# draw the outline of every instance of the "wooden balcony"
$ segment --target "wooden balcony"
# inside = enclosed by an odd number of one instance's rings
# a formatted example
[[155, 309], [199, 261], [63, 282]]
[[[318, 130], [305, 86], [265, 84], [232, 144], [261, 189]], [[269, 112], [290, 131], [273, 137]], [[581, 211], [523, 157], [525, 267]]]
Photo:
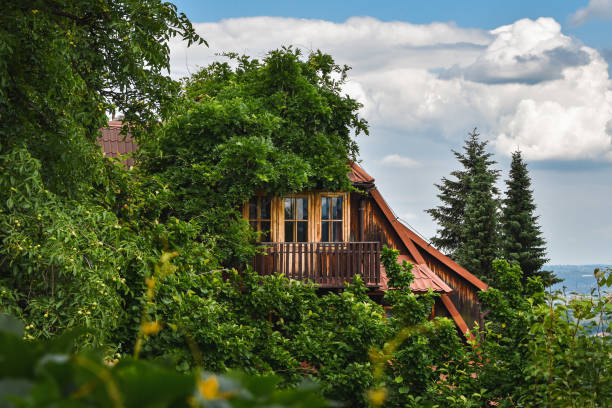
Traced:
[[308, 242], [304, 243], [282, 242], [260, 243], [262, 247], [261, 252], [254, 257], [253, 267], [260, 275], [270, 275], [277, 272], [296, 280], [309, 280], [324, 287], [333, 288], [340, 288], [345, 286], [345, 282], [351, 282], [356, 274], [359, 274], [367, 287], [378, 287], [380, 283], [380, 242]]

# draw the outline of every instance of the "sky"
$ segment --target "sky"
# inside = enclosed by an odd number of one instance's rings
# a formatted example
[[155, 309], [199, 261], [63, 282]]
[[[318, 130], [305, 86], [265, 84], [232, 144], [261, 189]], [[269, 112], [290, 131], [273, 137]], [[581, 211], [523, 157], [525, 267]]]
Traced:
[[397, 215], [425, 238], [435, 236], [437, 226], [424, 211], [439, 204], [434, 184], [459, 167], [451, 149], [460, 150], [468, 132], [477, 127], [483, 139], [487, 140], [502, 173], [499, 186], [503, 192], [512, 150], [521, 149], [530, 169], [539, 220], [547, 245], [550, 264], [612, 264], [612, 0], [556, 1], [382, 1], [231, 1], [221, 2], [174, 0], [180, 11], [184, 12], [210, 46], [188, 47], [180, 41], [171, 41], [171, 75], [176, 78], [185, 77], [230, 51], [261, 58], [269, 51], [289, 44], [307, 51], [319, 49], [333, 56], [337, 63], [353, 67], [343, 91], [363, 103], [360, 115], [370, 123], [370, 136], [358, 136], [361, 164], [376, 180], [377, 186]]

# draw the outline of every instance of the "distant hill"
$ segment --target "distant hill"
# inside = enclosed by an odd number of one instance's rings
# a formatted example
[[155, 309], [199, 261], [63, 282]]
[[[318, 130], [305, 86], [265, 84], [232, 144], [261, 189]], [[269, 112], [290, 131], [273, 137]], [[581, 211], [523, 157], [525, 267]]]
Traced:
[[589, 294], [592, 288], [596, 288], [596, 280], [594, 276], [594, 269], [599, 268], [612, 268], [612, 265], [596, 264], [590, 265], [545, 265], [542, 270], [550, 270], [554, 272], [556, 276], [564, 280], [562, 283], [553, 286], [553, 290], [560, 290], [566, 287], [566, 292], [575, 292], [583, 294]]

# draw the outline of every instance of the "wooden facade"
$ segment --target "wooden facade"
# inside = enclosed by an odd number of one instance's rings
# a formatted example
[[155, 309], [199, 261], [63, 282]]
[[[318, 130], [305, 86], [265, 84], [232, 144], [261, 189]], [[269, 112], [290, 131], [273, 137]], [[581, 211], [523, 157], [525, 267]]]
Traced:
[[[283, 273], [291, 279], [309, 280], [318, 284], [323, 288], [340, 289], [357, 274], [361, 276], [373, 297], [379, 299], [385, 290], [393, 290], [387, 286], [386, 275], [379, 260], [380, 251], [383, 245], [399, 250], [401, 260], [406, 260], [415, 265], [414, 273], [418, 278], [418, 285], [411, 287], [415, 293], [422, 293], [425, 286], [441, 294], [434, 307], [434, 314], [452, 318], [464, 334], [477, 322], [482, 321], [477, 294], [481, 290], [486, 290], [487, 286], [472, 274], [438, 251], [399, 221], [376, 188], [373, 178], [353, 162], [348, 176], [359, 191], [349, 192], [311, 191], [284, 197], [257, 198], [257, 204], [253, 207], [247, 202], [243, 209], [243, 217], [251, 222], [254, 228], [266, 232], [262, 237], [261, 252], [253, 259], [253, 267], [261, 274]], [[130, 137], [120, 135], [121, 122], [110, 122], [108, 127], [102, 129], [99, 141], [106, 157], [115, 157], [131, 153], [138, 148]], [[342, 202], [342, 208], [326, 220], [325, 215], [330, 213], [329, 203], [334, 200]], [[303, 203], [300, 214], [293, 214], [285, 208], [286, 202]], [[128, 156], [123, 162], [129, 167], [133, 165], [133, 159]], [[266, 207], [264, 212], [261, 207], [265, 201]], [[324, 208], [325, 199], [328, 205]]]
[[[290, 278], [300, 280], [309, 280], [325, 288], [341, 288], [358, 273], [371, 291], [372, 296], [380, 295], [389, 289], [385, 273], [379, 261], [380, 248], [385, 245], [399, 251], [401, 260], [406, 260], [415, 265], [419, 275], [419, 284], [428, 286], [441, 295], [434, 308], [434, 315], [451, 317], [464, 334], [476, 323], [482, 322], [477, 293], [481, 290], [486, 290], [486, 285], [472, 274], [438, 251], [399, 221], [376, 188], [372, 177], [356, 164], [352, 164], [349, 176], [359, 191], [350, 193], [315, 191], [283, 197], [269, 198], [270, 216], [265, 209], [267, 219], [263, 222], [251, 218], [261, 210], [253, 204], [246, 203], [242, 214], [256, 228], [270, 224], [267, 242], [263, 242], [261, 252], [254, 258], [253, 267], [261, 274], [283, 273]], [[341, 212], [342, 232], [332, 238], [324, 224], [331, 222], [324, 218], [329, 210], [324, 206], [329, 197], [339, 197], [343, 203]], [[300, 216], [303, 223], [301, 235], [292, 234], [291, 198], [301, 198], [300, 204], [308, 208], [303, 210]], [[413, 287], [414, 293], [422, 293], [423, 288]]]

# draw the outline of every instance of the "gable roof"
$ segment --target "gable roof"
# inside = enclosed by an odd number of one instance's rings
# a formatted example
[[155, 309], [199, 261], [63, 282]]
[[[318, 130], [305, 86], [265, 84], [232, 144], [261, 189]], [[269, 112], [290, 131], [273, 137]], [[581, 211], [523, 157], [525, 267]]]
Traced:
[[356, 184], [370, 184], [374, 183], [375, 179], [371, 176], [362, 168], [352, 161], [350, 164], [349, 162], [350, 171], [348, 176], [351, 181]]
[[411, 256], [416, 260], [417, 264], [426, 264], [425, 260], [421, 253], [416, 247], [420, 248], [430, 254], [468, 282], [480, 290], [487, 290], [487, 285], [475, 276], [448, 257], [444, 255], [420, 237], [409, 228], [400, 222], [377, 189], [374, 188], [370, 191], [373, 198], [385, 216], [408, 250]]

